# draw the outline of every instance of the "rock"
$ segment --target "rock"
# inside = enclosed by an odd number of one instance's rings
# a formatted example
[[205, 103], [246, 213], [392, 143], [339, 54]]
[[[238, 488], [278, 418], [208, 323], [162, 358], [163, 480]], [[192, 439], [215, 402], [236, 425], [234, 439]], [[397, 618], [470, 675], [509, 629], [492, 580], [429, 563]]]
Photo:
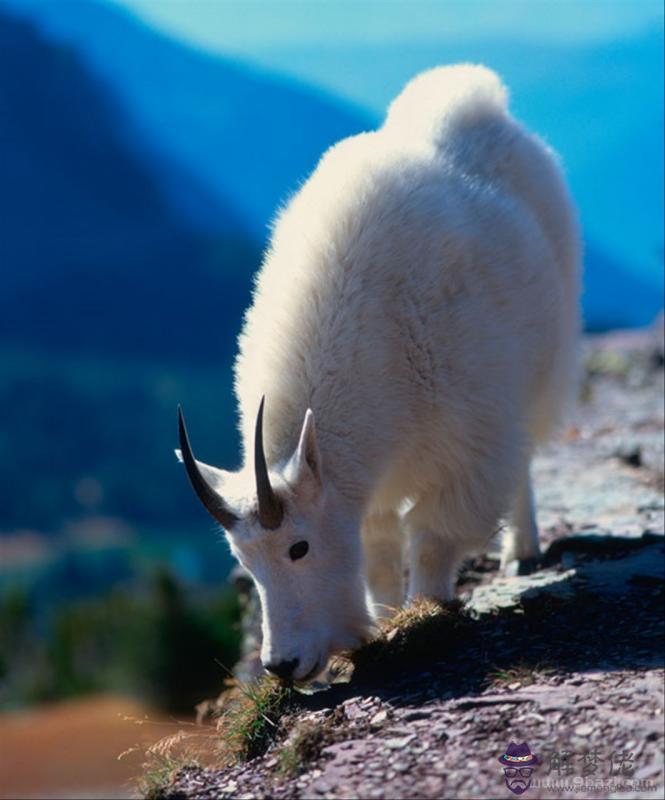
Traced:
[[432, 708], [422, 708], [420, 709], [415, 709], [409, 710], [401, 714], [400, 718], [402, 721], [409, 722], [419, 720], [427, 719], [431, 717], [432, 713]]
[[448, 731], [442, 727], [440, 728], [434, 728], [432, 731], [434, 737], [437, 741], [442, 742], [446, 741], [449, 737]]
[[643, 455], [641, 446], [636, 443], [624, 443], [615, 450], [615, 456], [624, 463], [631, 467], [638, 468], [643, 467]]
[[401, 737], [395, 737], [384, 740], [384, 745], [391, 750], [399, 750], [404, 748], [408, 746], [412, 741], [416, 739], [416, 734], [411, 734]]
[[594, 731], [594, 727], [587, 723], [582, 723], [584, 724], [577, 725], [574, 729], [575, 734], [582, 737], [586, 737], [591, 735]]
[[365, 709], [361, 708], [356, 697], [351, 700], [347, 701], [343, 704], [345, 716], [352, 721], [365, 717], [367, 713]]
[[381, 710], [372, 717], [370, 721], [370, 726], [375, 729], [379, 728], [386, 722], [388, 718], [388, 714], [385, 710]]

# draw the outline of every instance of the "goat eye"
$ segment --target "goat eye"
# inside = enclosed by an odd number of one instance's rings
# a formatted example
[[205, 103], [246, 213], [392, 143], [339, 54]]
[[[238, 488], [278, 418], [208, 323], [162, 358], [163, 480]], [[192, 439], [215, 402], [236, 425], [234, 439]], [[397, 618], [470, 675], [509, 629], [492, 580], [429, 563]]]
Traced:
[[304, 540], [298, 542], [291, 546], [289, 550], [289, 554], [290, 558], [294, 561], [303, 558], [307, 554], [309, 547], [308, 543]]

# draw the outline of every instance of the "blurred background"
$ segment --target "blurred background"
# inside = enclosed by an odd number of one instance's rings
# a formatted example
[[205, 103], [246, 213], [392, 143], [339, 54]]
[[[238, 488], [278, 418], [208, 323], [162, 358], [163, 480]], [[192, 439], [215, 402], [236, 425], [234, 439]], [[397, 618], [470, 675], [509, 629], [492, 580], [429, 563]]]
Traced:
[[[72, 698], [132, 698], [133, 707], [187, 715], [199, 699], [216, 694], [239, 652], [238, 601], [226, 578], [232, 565], [228, 549], [195, 499], [173, 454], [176, 403], [184, 403], [198, 457], [232, 469], [239, 461], [231, 373], [236, 337], [273, 216], [333, 141], [378, 125], [391, 98], [420, 70], [451, 61], [481, 61], [501, 73], [511, 90], [513, 112], [558, 150], [580, 210], [586, 245], [584, 312], [588, 331], [649, 325], [663, 304], [663, 7], [660, 0], [187, 0], [0, 0], [0, 713], [15, 726], [17, 710]], [[4, 744], [6, 781], [8, 729], [0, 723]]]

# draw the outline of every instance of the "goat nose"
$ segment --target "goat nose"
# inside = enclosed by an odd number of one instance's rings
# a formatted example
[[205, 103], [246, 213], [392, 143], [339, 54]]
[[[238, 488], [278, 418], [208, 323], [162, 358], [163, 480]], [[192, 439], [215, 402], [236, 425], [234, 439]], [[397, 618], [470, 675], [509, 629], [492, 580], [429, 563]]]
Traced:
[[284, 680], [291, 678], [299, 663], [299, 659], [295, 658], [288, 661], [285, 660], [278, 663], [274, 663], [264, 664], [265, 669], [274, 675]]

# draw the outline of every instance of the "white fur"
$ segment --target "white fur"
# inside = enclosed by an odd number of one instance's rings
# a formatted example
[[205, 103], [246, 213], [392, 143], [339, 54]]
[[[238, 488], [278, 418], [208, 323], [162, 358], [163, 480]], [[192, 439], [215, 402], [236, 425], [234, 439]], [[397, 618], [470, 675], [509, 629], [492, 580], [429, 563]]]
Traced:
[[[403, 550], [408, 551], [409, 595], [450, 599], [458, 566], [466, 556], [484, 549], [503, 516], [511, 513], [515, 531], [505, 550], [504, 561], [537, 555], [538, 541], [529, 476], [531, 452], [556, 426], [574, 382], [579, 319], [579, 233], [572, 204], [552, 152], [511, 117], [506, 108], [506, 91], [495, 74], [482, 66], [465, 65], [433, 69], [416, 77], [394, 101], [382, 128], [341, 141], [326, 153], [310, 178], [279, 214], [240, 339], [235, 378], [246, 464], [238, 474], [218, 473], [219, 489], [244, 517], [228, 534], [233, 551], [255, 578], [263, 606], [263, 663], [299, 658], [296, 678], [322, 668], [331, 652], [358, 643], [373, 619], [365, 599], [365, 575], [378, 613], [402, 603]], [[276, 532], [261, 529], [252, 512], [254, 423], [261, 395], [266, 395], [264, 444], [274, 486], [286, 504], [285, 522]], [[290, 561], [288, 547], [304, 538], [311, 548], [305, 559]]]

